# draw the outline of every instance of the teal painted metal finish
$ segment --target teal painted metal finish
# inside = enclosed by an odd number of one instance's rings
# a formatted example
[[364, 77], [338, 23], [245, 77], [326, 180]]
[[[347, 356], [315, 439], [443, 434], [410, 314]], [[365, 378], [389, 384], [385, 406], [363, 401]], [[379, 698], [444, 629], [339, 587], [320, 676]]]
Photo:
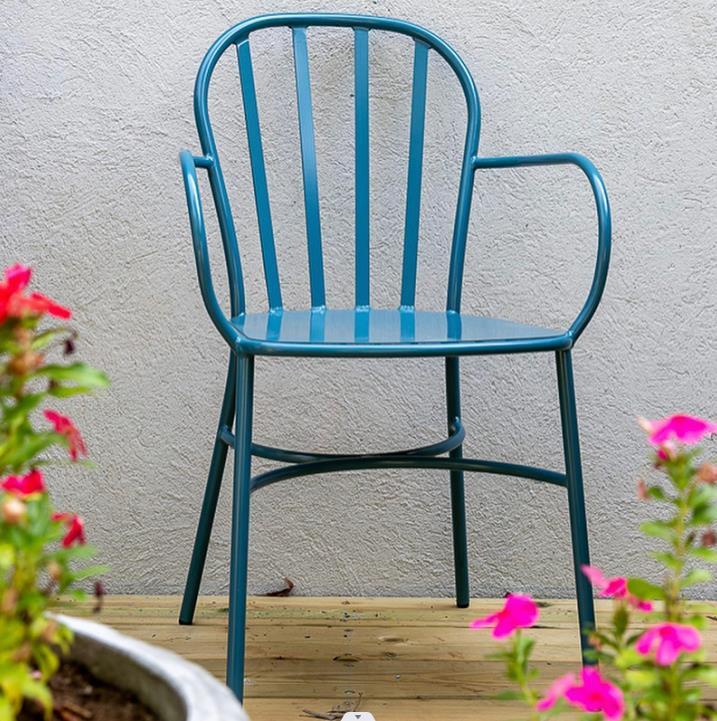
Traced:
[[[451, 470], [450, 474], [454, 568], [457, 606], [461, 608], [468, 607], [470, 602], [470, 592], [464, 480], [463, 470], [457, 468]], [[457, 427], [462, 427], [461, 419], [460, 378], [459, 357], [450, 357], [445, 359], [445, 376], [447, 419], [449, 434]], [[463, 461], [462, 442], [450, 450], [450, 460], [455, 461]]]
[[358, 308], [368, 307], [370, 303], [370, 203], [369, 102], [369, 34], [367, 28], [356, 28], [354, 32], [355, 64], [355, 243], [355, 303]]
[[581, 568], [590, 564], [587, 523], [585, 507], [577, 414], [572, 364], [571, 352], [558, 352], [556, 356], [557, 373], [566, 474], [574, 567], [577, 593], [578, 613], [581, 632], [581, 645], [585, 662], [592, 663], [585, 655], [590, 648], [589, 637], [590, 630], [595, 627], [594, 609], [591, 585]]
[[478, 459], [456, 459], [441, 457], [427, 457], [419, 455], [407, 456], [396, 454], [368, 454], [352, 457], [344, 457], [296, 464], [265, 472], [253, 477], [251, 487], [253, 491], [283, 480], [305, 476], [365, 469], [385, 469], [408, 468], [467, 471], [525, 478], [547, 483], [554, 486], [565, 487], [567, 483], [565, 474], [532, 466]]
[[321, 230], [317, 168], [307, 42], [306, 27], [292, 27], [293, 39], [301, 152], [304, 188], [306, 223], [308, 246], [309, 274], [312, 308], [320, 308], [325, 306], [325, 296]]
[[244, 682], [244, 655], [246, 620], [246, 602], [251, 486], [251, 450], [253, 407], [254, 357], [241, 355], [236, 362], [236, 439], [232, 504], [232, 519], [229, 600], [228, 633], [227, 686], [241, 694]]
[[493, 318], [459, 314], [452, 311], [420, 311], [405, 307], [399, 309], [334, 309], [245, 314], [231, 321], [239, 336], [237, 346], [243, 352], [261, 355], [355, 357], [446, 356], [545, 351], [570, 348], [572, 344], [570, 336], [560, 331]]
[[249, 41], [248, 38], [237, 45], [238, 63], [241, 81], [242, 94], [255, 200], [269, 308], [279, 310], [282, 306], [282, 299], [268, 191], [259, 117]]
[[415, 299], [421, 196], [427, 79], [428, 67], [428, 46], [419, 40], [414, 44], [414, 59], [408, 171], [406, 199], [402, 285], [400, 306], [404, 308], [415, 306]]
[[[590, 586], [579, 568], [589, 557], [571, 350], [596, 311], [604, 290], [610, 255], [611, 231], [610, 209], [604, 184], [595, 166], [586, 157], [573, 153], [495, 158], [479, 157], [480, 105], [474, 80], [456, 52], [438, 36], [412, 23], [381, 17], [321, 13], [264, 15], [246, 20], [224, 32], [210, 48], [200, 66], [195, 86], [194, 109], [202, 155], [182, 151], [180, 158], [200, 289], [210, 318], [231, 349], [231, 359], [209, 473], [179, 621], [192, 622], [228, 448], [235, 450], [230, 577], [228, 684], [241, 699], [243, 685], [250, 492], [291, 478], [361, 469], [418, 468], [449, 471], [457, 606], [470, 603], [464, 476], [467, 471], [519, 477], [550, 484], [567, 491], [579, 613], [582, 628], [595, 624]], [[588, 179], [596, 204], [598, 245], [592, 284], [583, 306], [567, 329], [552, 329], [461, 312], [465, 254], [474, 181], [479, 170], [570, 164], [579, 167]], [[320, 453], [272, 447], [252, 441], [254, 357], [267, 355], [287, 357], [444, 357], [448, 438], [421, 447], [381, 454]], [[532, 466], [462, 457], [466, 432], [461, 419], [459, 356], [553, 351], [556, 355], [565, 473]], [[315, 135], [309, 63], [309, 29], [315, 25], [353, 30], [354, 48], [355, 276], [355, 308], [327, 308]], [[374, 29], [411, 37], [414, 49], [400, 301], [397, 308], [371, 307], [370, 226], [370, 40]], [[285, 27], [291, 34], [295, 71], [306, 228], [310, 304], [304, 309], [284, 310], [272, 220], [259, 110], [250, 45], [263, 29]], [[426, 108], [429, 61], [433, 56], [449, 64], [460, 84], [466, 101], [466, 124], [444, 308], [425, 310], [415, 308]], [[236, 49], [267, 297], [267, 310], [246, 308], [242, 256], [208, 112], [209, 85], [219, 58], [234, 45]], [[196, 168], [206, 171], [219, 221], [230, 290], [230, 312], [223, 312], [214, 290]], [[251, 456], [289, 464], [251, 477]], [[584, 632], [581, 645], [585, 651], [589, 643]]]
[[179, 623], [188, 625], [192, 623], [198, 597], [200, 581], [203, 572], [226, 462], [227, 452], [227, 445], [221, 441], [225, 430], [233, 422], [235, 414], [235, 392], [236, 356], [231, 352], [225, 389], [203, 502], [179, 617]]

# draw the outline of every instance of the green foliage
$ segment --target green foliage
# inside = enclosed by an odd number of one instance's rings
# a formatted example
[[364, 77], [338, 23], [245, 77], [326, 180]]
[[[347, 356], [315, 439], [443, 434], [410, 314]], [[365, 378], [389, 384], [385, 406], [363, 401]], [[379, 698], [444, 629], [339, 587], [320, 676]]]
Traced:
[[[611, 621], [589, 632], [601, 676], [622, 698], [619, 717], [625, 721], [688, 721], [717, 720], [717, 707], [704, 700], [704, 688], [717, 688], [717, 667], [709, 663], [698, 632], [707, 627], [707, 615], [714, 614], [714, 607], [686, 600], [683, 592], [711, 581], [712, 573], [698, 564], [717, 564], [717, 536], [711, 526], [717, 519], [717, 467], [708, 463], [697, 465], [698, 449], [671, 443], [658, 448], [653, 458], [653, 467], [666, 477], [667, 484], [639, 482], [640, 497], [647, 503], [656, 504], [655, 518], [641, 523], [641, 531], [661, 547], [650, 555], [665, 569], [660, 579], [628, 578], [607, 579], [601, 590], [615, 599]], [[518, 694], [530, 707], [533, 721], [542, 721], [581, 706], [579, 701], [568, 702], [564, 693], [548, 708], [537, 710], [536, 705], [539, 695], [532, 685], [535, 675], [529, 663], [534, 644], [518, 631], [500, 657], [506, 662], [506, 676], [518, 686]], [[676, 632], [678, 649], [673, 656], [661, 654], [667, 650], [664, 639]], [[603, 710], [588, 717], [592, 719], [619, 718]], [[687, 643], [689, 638], [700, 640], [696, 647]]]
[[[71, 420], [58, 414], [62, 424], [55, 424], [41, 414], [47, 399], [62, 399], [106, 387], [108, 382], [106, 375], [81, 362], [64, 362], [64, 356], [74, 346], [75, 333], [63, 325], [40, 329], [40, 323], [49, 315], [70, 315], [66, 310], [37, 310], [38, 299], [22, 295], [29, 278], [29, 270], [14, 266], [22, 273], [28, 271], [24, 286], [12, 289], [8, 270], [0, 284], [0, 721], [14, 721], [24, 704], [37, 704], [49, 719], [52, 713], [52, 698], [47, 684], [72, 644], [71, 632], [47, 613], [61, 594], [83, 595], [80, 582], [103, 572], [103, 567], [86, 565], [94, 550], [85, 544], [82, 520], [73, 514], [56, 514], [40, 470], [51, 462], [41, 455], [54, 445], [68, 449], [73, 460], [83, 454], [85, 444]], [[49, 354], [59, 355], [59, 361], [47, 362]]]

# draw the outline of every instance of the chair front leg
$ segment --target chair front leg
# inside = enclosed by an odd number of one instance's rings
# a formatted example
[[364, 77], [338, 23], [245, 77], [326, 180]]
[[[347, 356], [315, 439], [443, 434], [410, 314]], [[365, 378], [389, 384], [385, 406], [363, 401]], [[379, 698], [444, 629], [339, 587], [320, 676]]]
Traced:
[[[453, 543], [456, 598], [456, 603], [459, 608], [467, 608], [470, 604], [470, 595], [464, 482], [464, 475], [462, 471], [450, 471]], [[450, 357], [445, 360], [447, 418], [449, 435], [454, 432], [454, 421], [461, 418], [460, 391], [460, 378], [459, 359], [455, 357]], [[450, 458], [462, 459], [462, 445], [450, 451]]]
[[226, 461], [228, 447], [221, 437], [222, 430], [226, 427], [230, 428], [235, 414], [235, 400], [236, 366], [235, 355], [231, 353], [220, 416], [212, 454], [206, 487], [198, 525], [179, 618], [179, 624], [192, 625], [214, 519]]
[[254, 359], [250, 356], [238, 356], [237, 361], [236, 386], [236, 410], [234, 480], [233, 487], [229, 601], [227, 671], [227, 684], [239, 699], [243, 700], [246, 623], [248, 547], [249, 541], [250, 500]]
[[582, 566], [590, 564], [589, 555], [588, 534], [583, 485], [579, 437], [571, 354], [570, 351], [558, 351], [556, 356], [562, 431], [565, 461], [573, 559], [575, 573], [578, 614], [581, 633], [581, 646], [584, 663], [591, 663], [591, 659], [586, 659], [585, 654], [591, 647], [589, 640], [589, 632], [595, 625], [595, 619], [592, 587], [582, 570]]

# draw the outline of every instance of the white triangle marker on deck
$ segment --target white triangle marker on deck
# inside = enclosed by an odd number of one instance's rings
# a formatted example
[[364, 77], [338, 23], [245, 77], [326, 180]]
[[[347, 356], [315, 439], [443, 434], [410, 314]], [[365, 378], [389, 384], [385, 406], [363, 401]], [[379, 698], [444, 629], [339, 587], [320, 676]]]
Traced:
[[342, 721], [375, 721], [374, 717], [371, 713], [367, 712], [348, 712], [342, 717]]

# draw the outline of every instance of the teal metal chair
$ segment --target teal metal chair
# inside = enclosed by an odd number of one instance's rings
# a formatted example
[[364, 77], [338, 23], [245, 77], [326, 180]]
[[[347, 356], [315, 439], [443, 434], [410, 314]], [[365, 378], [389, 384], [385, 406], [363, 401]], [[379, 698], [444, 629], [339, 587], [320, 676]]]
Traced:
[[[571, 350], [596, 311], [606, 282], [611, 244], [611, 220], [606, 188], [596, 168], [585, 156], [570, 153], [507, 157], [478, 157], [480, 110], [475, 82], [457, 53], [439, 37], [417, 25], [389, 18], [335, 14], [276, 14], [256, 17], [235, 25], [216, 40], [202, 61], [195, 84], [194, 108], [202, 155], [180, 154], [201, 295], [212, 322], [229, 346], [229, 368], [213, 453], [179, 620], [184, 624], [192, 623], [228, 448], [234, 448], [227, 683], [240, 699], [243, 693], [248, 544], [251, 493], [272, 483], [308, 475], [363, 469], [419, 468], [449, 471], [450, 481], [457, 606], [469, 606], [469, 584], [463, 472], [472, 471], [522, 477], [564, 488], [567, 492], [583, 653], [589, 647], [585, 630], [594, 624], [592, 591], [579, 566], [590, 563], [571, 354]], [[566, 331], [461, 313], [461, 294], [470, 207], [475, 173], [494, 169], [572, 164], [582, 169], [593, 191], [597, 214], [597, 257], [592, 284], [584, 306]], [[252, 434], [254, 362], [261, 356], [367, 358], [444, 357], [448, 438], [430, 445], [392, 453], [339, 455], [274, 448], [254, 442]], [[565, 472], [495, 461], [463, 458], [465, 432], [461, 419], [459, 359], [463, 355], [555, 353], [565, 464]], [[353, 29], [355, 74], [355, 307], [335, 309], [326, 306], [319, 194], [307, 41], [312, 25]], [[372, 30], [394, 32], [414, 40], [412, 95], [401, 289], [396, 308], [384, 309], [372, 307], [369, 277], [369, 43]], [[265, 28], [287, 27], [293, 42], [309, 270], [309, 302], [304, 310], [285, 310], [275, 247], [250, 43]], [[468, 109], [444, 309], [419, 310], [415, 306], [428, 58], [433, 52], [451, 67], [462, 87]], [[210, 80], [219, 58], [230, 49], [237, 54], [267, 297], [266, 311], [247, 312], [239, 245], [207, 107]], [[207, 173], [217, 213], [228, 273], [231, 316], [222, 311], [213, 288], [196, 168]], [[251, 456], [281, 461], [285, 466], [251, 477]]]

